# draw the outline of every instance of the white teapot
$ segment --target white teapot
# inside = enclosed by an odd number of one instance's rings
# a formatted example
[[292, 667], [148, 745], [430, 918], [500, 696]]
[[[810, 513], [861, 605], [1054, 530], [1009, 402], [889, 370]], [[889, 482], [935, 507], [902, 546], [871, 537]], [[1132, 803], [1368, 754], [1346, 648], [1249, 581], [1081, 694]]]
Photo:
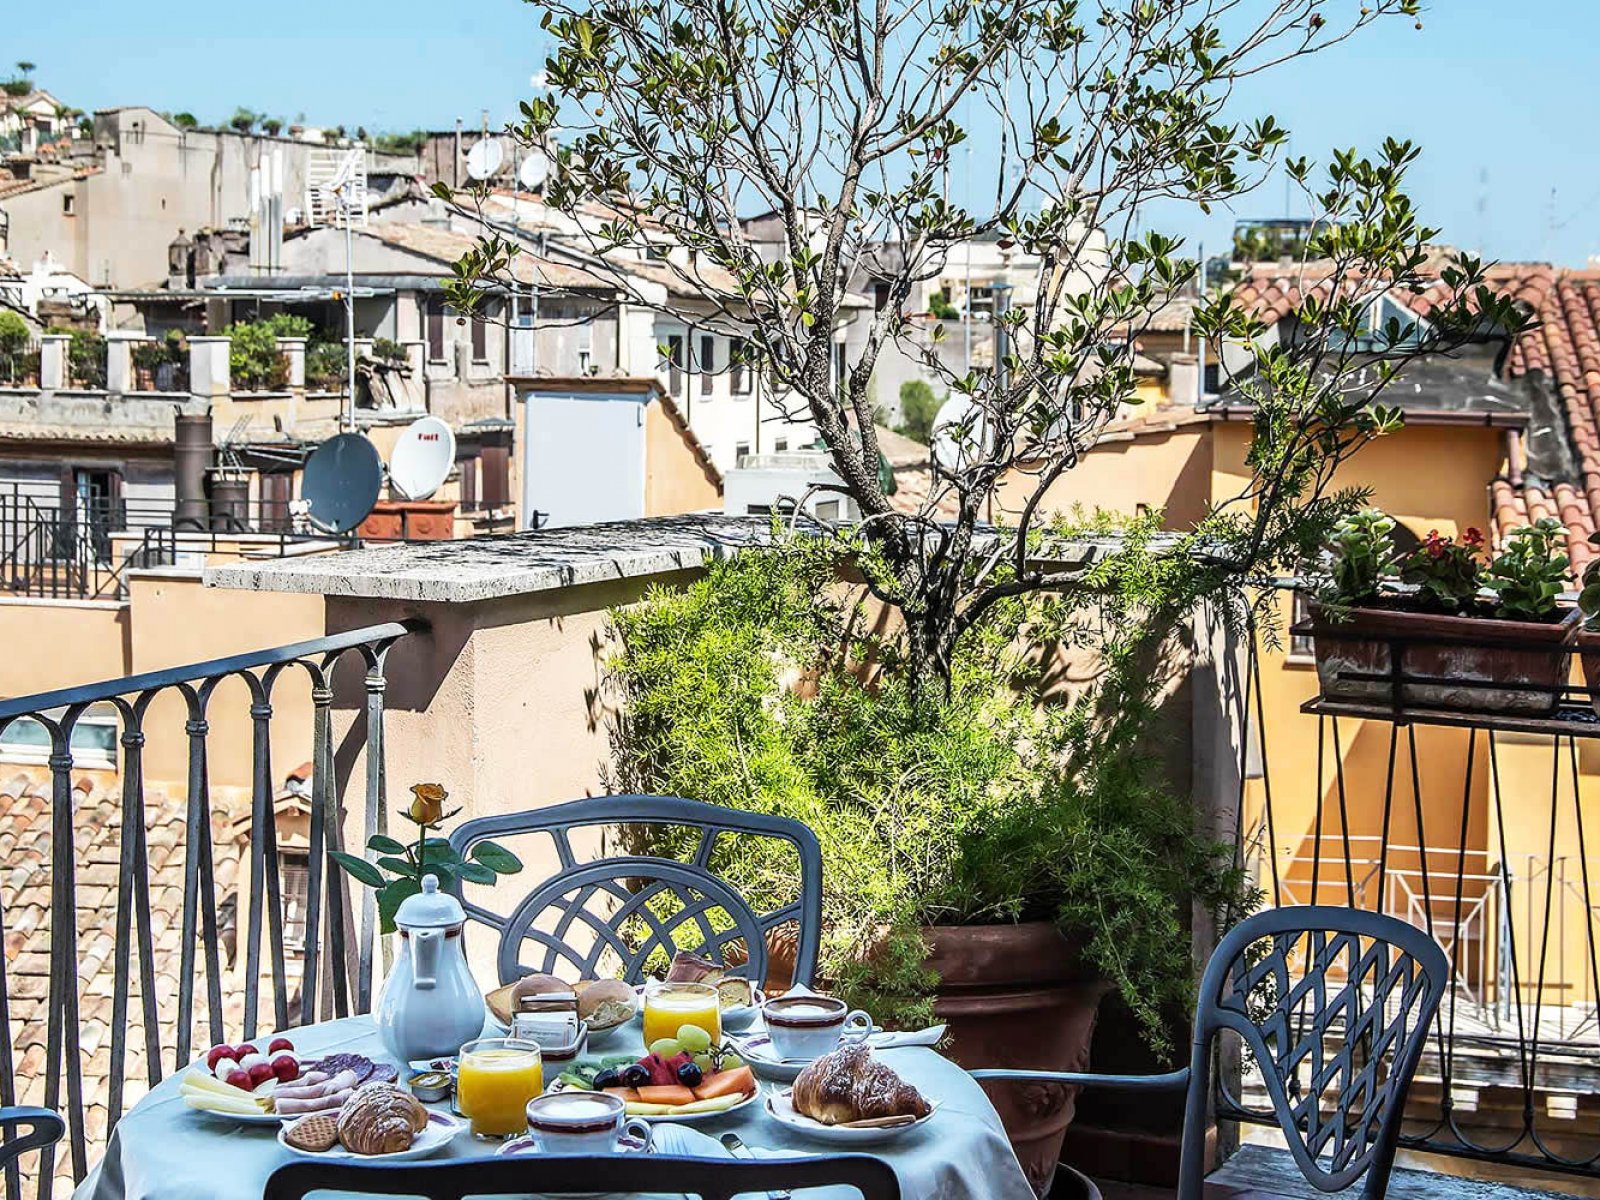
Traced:
[[463, 1044], [482, 1034], [487, 1007], [467, 964], [463, 934], [466, 915], [457, 897], [439, 890], [437, 877], [429, 874], [422, 879], [422, 891], [402, 901], [395, 916], [402, 947], [373, 1017], [386, 1047], [400, 1062], [455, 1055]]

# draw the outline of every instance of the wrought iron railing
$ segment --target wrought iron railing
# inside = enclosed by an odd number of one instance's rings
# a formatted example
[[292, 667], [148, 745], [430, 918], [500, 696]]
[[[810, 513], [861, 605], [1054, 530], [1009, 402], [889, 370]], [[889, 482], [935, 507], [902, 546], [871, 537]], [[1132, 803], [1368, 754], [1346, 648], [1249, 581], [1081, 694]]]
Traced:
[[112, 535], [127, 527], [128, 515], [123, 504], [114, 500], [81, 501], [68, 507], [42, 505], [31, 496], [14, 491], [0, 494], [0, 589], [9, 594], [54, 599], [89, 599], [114, 598], [120, 594], [124, 565], [114, 554]]
[[1460, 685], [1445, 674], [1408, 670], [1406, 647], [1393, 644], [1387, 670], [1349, 676], [1392, 688], [1376, 703], [1327, 700], [1314, 673], [1258, 640], [1250, 649], [1236, 712], [1244, 718], [1239, 762], [1240, 846], [1270, 904], [1340, 903], [1397, 916], [1431, 933], [1449, 955], [1454, 975], [1411, 1094], [1402, 1145], [1483, 1161], [1600, 1177], [1600, 1136], [1587, 1100], [1600, 1073], [1600, 915], [1595, 908], [1600, 866], [1588, 849], [1594, 815], [1584, 807], [1600, 764], [1588, 761], [1600, 738], [1589, 689], [1562, 678], [1550, 715], [1409, 707], [1400, 700], [1418, 686]]
[[[0, 923], [11, 980], [0, 973], [0, 1104], [39, 1103], [61, 1112], [69, 1125], [62, 1164], [81, 1180], [102, 1135], [89, 1110], [104, 1103], [104, 1137], [117, 1126], [132, 1090], [142, 1091], [188, 1063], [196, 1049], [238, 1030], [248, 1040], [265, 1031], [365, 1011], [371, 1006], [377, 917], [370, 891], [354, 909], [345, 877], [330, 869], [327, 854], [343, 844], [342, 811], [369, 836], [384, 829], [384, 663], [391, 647], [421, 623], [388, 623], [267, 650], [0, 702], [0, 755], [9, 729], [26, 722], [47, 733], [47, 826], [20, 837], [24, 797], [3, 797], [0, 837], [19, 834], [8, 855], [8, 881], [0, 885]], [[237, 799], [244, 848], [229, 860], [216, 843], [217, 824], [225, 810], [211, 749], [219, 726], [238, 736], [247, 714], [250, 774]], [[339, 779], [335, 762], [333, 720], [336, 671], [346, 662], [363, 677], [349, 679], [365, 758], [364, 780]], [[296, 764], [306, 754], [311, 773], [283, 795], [305, 822], [303, 858], [286, 871], [280, 855], [274, 752], [287, 749]], [[99, 803], [88, 802], [84, 772], [105, 766], [97, 757], [86, 766], [77, 729], [87, 720], [110, 716], [121, 760]], [[39, 1200], [48, 1200], [58, 1180], [57, 1148], [7, 1172], [6, 1196], [19, 1197], [23, 1178], [36, 1179]], [[48, 984], [41, 1002], [20, 973], [28, 958], [48, 951]], [[236, 866], [232, 937], [218, 880], [219, 864]], [[47, 878], [47, 933], [29, 900]], [[97, 1062], [104, 1071], [104, 1098], [85, 1085]], [[84, 1003], [109, 995], [109, 1011], [85, 1012]], [[286, 949], [291, 922], [300, 934], [299, 950]], [[101, 916], [112, 911], [115, 931], [108, 942]], [[101, 1031], [103, 1045], [86, 1044], [85, 1028]], [[290, 711], [302, 722], [292, 735], [282, 725]], [[302, 891], [286, 896], [285, 878], [291, 872]], [[177, 887], [171, 906], [152, 902]], [[235, 954], [225, 980], [224, 956]]]

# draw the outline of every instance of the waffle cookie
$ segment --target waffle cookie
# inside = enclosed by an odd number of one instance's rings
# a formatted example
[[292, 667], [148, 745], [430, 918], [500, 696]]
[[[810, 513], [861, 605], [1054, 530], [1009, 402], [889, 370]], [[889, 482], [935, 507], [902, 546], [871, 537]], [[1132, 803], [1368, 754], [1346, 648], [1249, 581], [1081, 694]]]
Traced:
[[330, 1150], [339, 1144], [338, 1114], [335, 1110], [308, 1115], [293, 1124], [284, 1135], [285, 1141], [294, 1148], [313, 1153], [320, 1153]]

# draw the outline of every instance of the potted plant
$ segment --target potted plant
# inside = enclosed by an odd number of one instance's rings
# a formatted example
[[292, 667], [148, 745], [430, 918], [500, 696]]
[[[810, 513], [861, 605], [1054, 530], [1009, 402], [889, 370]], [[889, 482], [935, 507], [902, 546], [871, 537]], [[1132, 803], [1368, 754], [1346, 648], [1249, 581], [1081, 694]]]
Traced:
[[[1554, 710], [1569, 667], [1564, 647], [1575, 634], [1579, 610], [1559, 605], [1568, 569], [1563, 525], [1549, 517], [1511, 531], [1500, 553], [1484, 562], [1482, 533], [1469, 528], [1460, 543], [1435, 531], [1402, 563], [1397, 563], [1390, 517], [1370, 508], [1346, 518], [1333, 531], [1328, 581], [1310, 616], [1322, 695], [1336, 700], [1542, 716]], [[1392, 675], [1404, 675], [1397, 696]]]
[[[1590, 702], [1596, 714], [1600, 716], [1600, 558], [1594, 558], [1588, 563], [1581, 578], [1578, 607], [1583, 619], [1576, 638], [1582, 651], [1579, 655], [1585, 686], [1588, 690]], [[1600, 548], [1600, 531], [1590, 535], [1588, 541], [1592, 545]]]
[[[815, 831], [823, 849], [825, 904], [820, 983], [894, 1027], [950, 1026], [946, 1050], [964, 1065], [1085, 1069], [1100, 999], [1116, 987], [1159, 1049], [1176, 1050], [1164, 1017], [1190, 1006], [1190, 905], [1217, 915], [1248, 906], [1253, 893], [1226, 848], [1197, 833], [1186, 786], [1163, 771], [1159, 689], [1172, 677], [1168, 631], [1208, 582], [1205, 573], [1165, 572], [1154, 550], [1159, 515], [1124, 530], [1125, 557], [1103, 580], [1108, 593], [1090, 653], [1073, 602], [1043, 595], [1015, 598], [953, 658], [949, 688], [918, 690], [905, 677], [901, 634], [867, 622], [863, 594], [840, 580], [836, 548], [803, 536], [711, 566], [704, 578], [611, 613], [617, 650], [607, 677], [620, 702], [613, 732], [613, 790], [666, 793], [798, 818]], [[1042, 1186], [1049, 1178], [1077, 1101], [1071, 1088], [1000, 1085], [990, 1091], [1026, 1170]], [[793, 902], [793, 863], [781, 852], [724, 838], [711, 865], [768, 910]], [[694, 852], [652, 829], [635, 832], [630, 852]], [[1056, 688], [1066, 657], [1086, 683], [1067, 695]], [[769, 987], [787, 975], [781, 960], [769, 967]]]

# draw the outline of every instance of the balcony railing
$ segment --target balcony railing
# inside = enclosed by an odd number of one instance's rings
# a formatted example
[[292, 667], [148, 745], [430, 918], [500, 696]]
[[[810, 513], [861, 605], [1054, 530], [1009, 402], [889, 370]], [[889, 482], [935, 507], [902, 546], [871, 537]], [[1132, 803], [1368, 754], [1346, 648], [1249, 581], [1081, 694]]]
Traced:
[[[69, 1124], [64, 1164], [78, 1180], [133, 1098], [191, 1060], [194, 1049], [240, 1028], [246, 1037], [370, 1008], [377, 917], [370, 892], [354, 906], [344, 876], [330, 870], [326, 854], [342, 846], [341, 810], [359, 813], [367, 835], [384, 830], [384, 667], [389, 648], [417, 625], [392, 623], [194, 665], [0, 703], [0, 732], [30, 722], [48, 737], [47, 775], [38, 782], [38, 826], [22, 829], [29, 797], [8, 797], [0, 821], [11, 883], [0, 891], [0, 922], [8, 952], [0, 981], [0, 1103], [40, 1103], [61, 1112]], [[248, 719], [251, 760], [238, 815], [243, 849], [236, 853], [217, 841], [228, 828], [211, 753], [213, 728]], [[365, 771], [361, 781], [337, 778], [333, 726], [334, 676], [342, 667], [358, 673]], [[103, 797], [87, 796], [80, 726], [110, 717], [120, 752], [119, 776]], [[23, 1177], [37, 1178], [40, 1200], [50, 1197], [59, 1165], [52, 1148], [6, 1178], [6, 1196], [18, 1197]], [[310, 762], [309, 777], [282, 795], [276, 786], [275, 752]], [[285, 803], [304, 818], [304, 841], [286, 858], [277, 830]], [[231, 917], [219, 902], [219, 874], [239, 887]], [[171, 896], [176, 861], [182, 863], [182, 886]], [[114, 909], [113, 930], [100, 918]]]

